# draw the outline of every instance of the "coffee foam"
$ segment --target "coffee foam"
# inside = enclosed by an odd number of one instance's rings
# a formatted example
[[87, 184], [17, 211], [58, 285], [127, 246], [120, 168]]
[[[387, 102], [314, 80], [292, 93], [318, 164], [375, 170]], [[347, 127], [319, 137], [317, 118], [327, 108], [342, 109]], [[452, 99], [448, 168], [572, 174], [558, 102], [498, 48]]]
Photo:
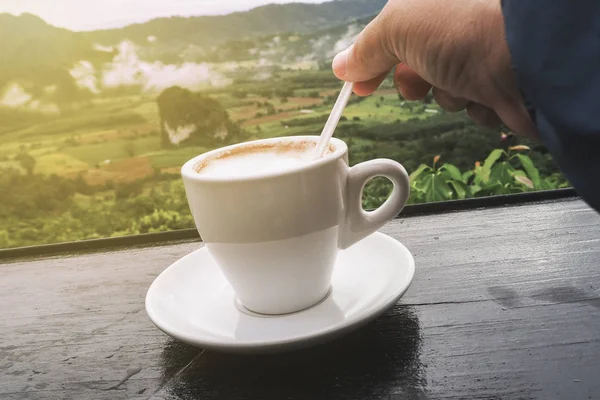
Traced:
[[[263, 173], [284, 171], [313, 162], [311, 152], [315, 147], [315, 143], [310, 141], [301, 142], [285, 142], [270, 144], [259, 144], [242, 146], [221, 152], [202, 161], [195, 166], [194, 171], [202, 176], [221, 178], [240, 177], [250, 176]], [[326, 153], [332, 153], [334, 149], [330, 144]]]

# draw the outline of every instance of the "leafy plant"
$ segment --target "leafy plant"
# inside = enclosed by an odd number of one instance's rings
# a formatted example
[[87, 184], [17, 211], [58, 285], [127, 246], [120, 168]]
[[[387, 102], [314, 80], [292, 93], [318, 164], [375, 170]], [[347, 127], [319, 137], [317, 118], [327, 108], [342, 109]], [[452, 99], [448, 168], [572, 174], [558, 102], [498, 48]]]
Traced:
[[549, 190], [557, 188], [557, 184], [548, 178], [542, 178], [530, 157], [522, 153], [531, 149], [523, 144], [508, 148], [508, 150], [496, 149], [491, 152], [482, 164], [477, 162], [474, 169], [462, 172], [452, 164], [445, 163], [438, 167], [441, 156], [435, 156], [432, 165], [421, 164], [410, 176], [412, 194], [411, 199], [412, 203], [439, 201], [503, 194], [507, 194], [538, 190]]

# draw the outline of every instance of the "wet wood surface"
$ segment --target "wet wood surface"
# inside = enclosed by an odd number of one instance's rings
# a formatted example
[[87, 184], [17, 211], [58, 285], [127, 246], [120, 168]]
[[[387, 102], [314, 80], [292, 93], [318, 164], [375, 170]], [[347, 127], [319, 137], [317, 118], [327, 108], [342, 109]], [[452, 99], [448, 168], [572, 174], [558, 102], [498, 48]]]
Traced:
[[336, 399], [600, 399], [600, 216], [578, 200], [557, 201], [396, 219], [381, 230], [403, 242], [414, 254], [417, 271], [412, 286], [396, 306], [369, 325], [341, 339], [306, 350], [274, 355], [230, 355], [194, 348], [166, 336], [151, 323], [144, 310], [144, 296], [153, 279], [172, 262], [201, 246], [198, 242], [190, 241], [113, 251], [0, 261], [0, 399], [230, 399], [235, 400]]

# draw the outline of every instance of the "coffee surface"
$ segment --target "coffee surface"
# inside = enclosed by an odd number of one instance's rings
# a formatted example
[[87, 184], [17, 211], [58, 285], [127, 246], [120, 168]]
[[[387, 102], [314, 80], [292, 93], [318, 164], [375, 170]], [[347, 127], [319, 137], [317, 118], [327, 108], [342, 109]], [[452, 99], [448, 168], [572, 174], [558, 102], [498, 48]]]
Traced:
[[283, 151], [270, 149], [262, 149], [258, 150], [228, 155], [208, 160], [204, 163], [196, 170], [199, 175], [203, 176], [221, 178], [231, 178], [257, 175], [263, 173], [269, 173], [288, 170], [289, 169], [310, 163], [310, 153], [306, 151], [292, 149]]

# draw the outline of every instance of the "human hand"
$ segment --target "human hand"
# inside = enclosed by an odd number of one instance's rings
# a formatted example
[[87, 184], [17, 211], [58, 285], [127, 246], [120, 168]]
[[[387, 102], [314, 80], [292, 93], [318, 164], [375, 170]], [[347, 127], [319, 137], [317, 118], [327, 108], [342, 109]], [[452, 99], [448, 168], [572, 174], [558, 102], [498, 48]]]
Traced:
[[503, 123], [513, 131], [532, 138], [537, 138], [537, 131], [528, 114], [518, 89], [516, 79], [511, 68], [510, 54], [504, 35], [504, 23], [499, 0], [390, 0], [381, 12], [358, 36], [354, 44], [336, 56], [333, 62], [333, 72], [340, 80], [355, 82], [354, 91], [357, 95], [365, 96], [374, 92], [391, 70], [395, 69], [394, 82], [401, 95], [409, 100], [421, 100], [433, 87], [433, 97], [442, 108], [450, 112], [455, 112], [465, 109], [470, 117], [479, 125], [492, 126]]

